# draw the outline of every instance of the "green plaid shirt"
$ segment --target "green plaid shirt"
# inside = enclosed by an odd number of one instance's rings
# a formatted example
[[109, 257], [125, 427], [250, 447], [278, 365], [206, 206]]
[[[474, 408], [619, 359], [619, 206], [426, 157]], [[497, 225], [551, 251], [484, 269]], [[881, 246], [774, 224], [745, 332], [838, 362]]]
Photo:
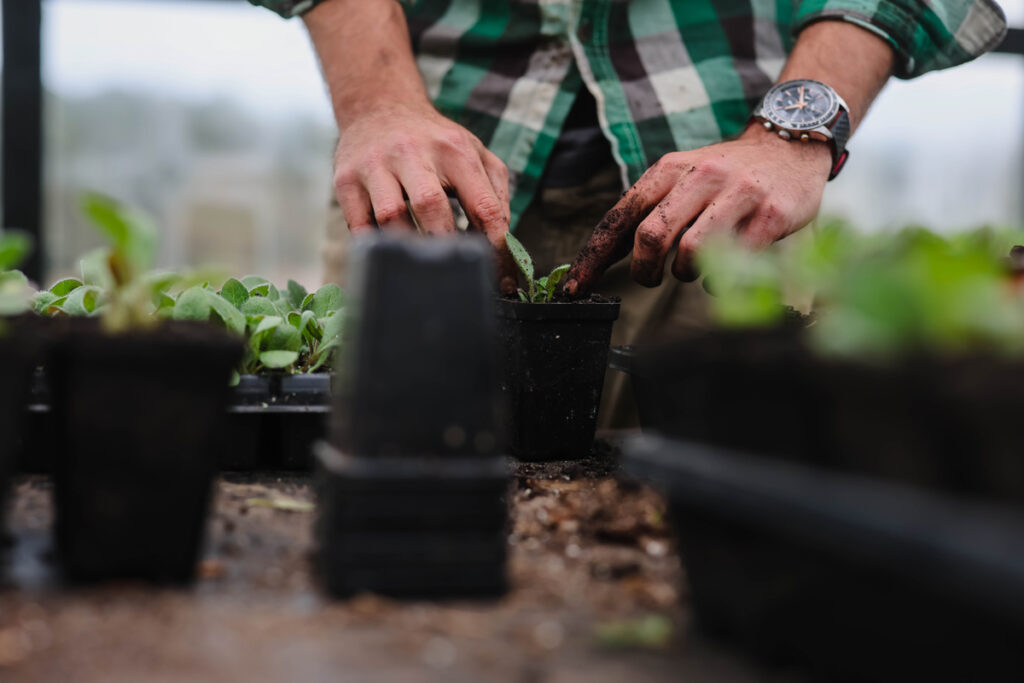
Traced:
[[[896, 75], [905, 78], [963, 63], [997, 46], [1006, 29], [1003, 13], [992, 0], [606, 0], [404, 0], [404, 5], [420, 73], [438, 110], [469, 129], [509, 166], [513, 192], [511, 203], [513, 227], [532, 199], [563, 123], [579, 90], [587, 86], [598, 103], [598, 119], [623, 173], [624, 185], [630, 185], [663, 154], [707, 145], [741, 133], [755, 105], [779, 75], [797, 33], [810, 22], [826, 19], [850, 21], [883, 37], [897, 53]], [[286, 16], [300, 14], [324, 0], [249, 0]]]

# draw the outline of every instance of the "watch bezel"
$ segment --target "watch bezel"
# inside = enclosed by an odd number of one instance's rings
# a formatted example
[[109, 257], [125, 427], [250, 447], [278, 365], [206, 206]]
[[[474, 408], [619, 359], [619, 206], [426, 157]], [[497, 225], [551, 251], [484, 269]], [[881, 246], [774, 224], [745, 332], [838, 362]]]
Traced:
[[[813, 79], [795, 79], [777, 84], [766, 92], [763, 99], [760, 114], [762, 118], [781, 128], [793, 131], [808, 131], [827, 126], [837, 115], [841, 105], [837, 94], [831, 87], [824, 83]], [[813, 84], [822, 88], [829, 97], [829, 106], [826, 113], [811, 121], [799, 123], [782, 117], [770, 106], [773, 97], [781, 92], [802, 84]]]

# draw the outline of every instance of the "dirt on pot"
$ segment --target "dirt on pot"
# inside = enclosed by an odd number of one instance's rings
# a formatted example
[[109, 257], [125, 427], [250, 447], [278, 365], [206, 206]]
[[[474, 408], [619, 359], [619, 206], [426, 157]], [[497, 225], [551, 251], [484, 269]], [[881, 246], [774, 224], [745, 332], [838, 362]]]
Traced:
[[[674, 541], [665, 520], [665, 500], [650, 489], [616, 477], [615, 449], [601, 443], [594, 457], [583, 461], [516, 464], [509, 495], [511, 592], [501, 600], [477, 602], [398, 602], [367, 595], [338, 603], [325, 598], [311, 575], [313, 492], [309, 477], [229, 476], [219, 479], [197, 585], [191, 590], [158, 590], [125, 583], [71, 591], [47, 584], [48, 537], [52, 519], [51, 485], [46, 478], [20, 478], [12, 499], [9, 584], [0, 591], [0, 680], [135, 681], [186, 677], [193, 681], [335, 680], [339, 679], [568, 681], [665, 680], [740, 682], [775, 679], [724, 649], [705, 641], [693, 630]], [[666, 632], [646, 628], [651, 623], [668, 625]]]

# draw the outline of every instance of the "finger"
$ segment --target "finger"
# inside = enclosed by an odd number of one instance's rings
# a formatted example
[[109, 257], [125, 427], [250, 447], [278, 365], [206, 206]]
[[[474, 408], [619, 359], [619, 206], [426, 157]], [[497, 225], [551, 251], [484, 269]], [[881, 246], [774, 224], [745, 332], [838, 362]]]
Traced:
[[631, 277], [642, 286], [653, 287], [660, 285], [663, 277], [666, 258], [682, 233], [712, 201], [715, 195], [715, 188], [705, 184], [686, 183], [675, 186], [641, 223], [636, 230], [631, 267]]
[[346, 181], [336, 183], [336, 196], [350, 231], [355, 234], [371, 231], [375, 229], [375, 223], [372, 211], [372, 207], [369, 195], [361, 183], [356, 180]]
[[496, 195], [504, 210], [506, 215], [510, 215], [510, 205], [509, 174], [507, 166], [495, 155], [484, 148], [481, 156], [484, 168]]
[[757, 250], [764, 249], [783, 237], [793, 232], [788, 222], [781, 211], [770, 205], [761, 207], [752, 217], [740, 233], [740, 238], [743, 244], [749, 248]]
[[449, 199], [437, 174], [426, 166], [418, 162], [399, 166], [398, 172], [401, 183], [404, 188], [417, 223], [424, 232], [435, 235], [455, 232], [454, 217]]
[[[493, 166], [490, 174], [485, 168], [483, 159], [478, 156], [453, 156], [447, 159], [446, 178], [455, 190], [470, 223], [470, 228], [484, 234], [496, 251], [496, 265], [500, 291], [504, 294], [513, 294], [516, 289], [516, 267], [505, 241], [505, 234], [509, 229], [509, 217], [507, 191], [507, 172], [501, 163], [501, 170]], [[494, 187], [495, 182], [504, 187], [504, 192]]]
[[680, 239], [672, 270], [675, 277], [683, 282], [691, 282], [699, 278], [699, 271], [696, 266], [696, 253], [711, 234], [742, 230], [751, 214], [756, 207], [756, 199], [746, 194], [734, 194], [710, 203], [693, 224]]
[[564, 293], [571, 298], [580, 298], [589, 293], [593, 285], [611, 265], [628, 254], [633, 246], [634, 235], [638, 225], [679, 180], [681, 170], [684, 174], [689, 172], [663, 160], [651, 167], [602, 219], [595, 228], [586, 244], [574, 260], [563, 288]]
[[365, 186], [370, 198], [374, 219], [379, 228], [388, 230], [392, 229], [411, 230], [415, 229], [398, 180], [389, 172], [380, 170], [370, 174], [366, 179]]

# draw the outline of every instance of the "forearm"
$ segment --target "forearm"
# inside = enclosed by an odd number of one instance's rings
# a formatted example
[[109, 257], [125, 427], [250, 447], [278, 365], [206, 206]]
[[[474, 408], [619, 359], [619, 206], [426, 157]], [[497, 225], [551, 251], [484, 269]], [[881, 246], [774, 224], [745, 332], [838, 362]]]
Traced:
[[835, 89], [850, 108], [851, 128], [855, 130], [892, 73], [894, 62], [893, 49], [878, 36], [852, 24], [840, 21], [821, 21], [810, 25], [801, 32], [779, 79], [783, 81], [804, 78], [821, 81]]
[[302, 16], [320, 60], [324, 78], [328, 87], [339, 128], [343, 131], [354, 119], [383, 107], [394, 106], [431, 106], [415, 63], [404, 13], [396, 0], [327, 0]]

